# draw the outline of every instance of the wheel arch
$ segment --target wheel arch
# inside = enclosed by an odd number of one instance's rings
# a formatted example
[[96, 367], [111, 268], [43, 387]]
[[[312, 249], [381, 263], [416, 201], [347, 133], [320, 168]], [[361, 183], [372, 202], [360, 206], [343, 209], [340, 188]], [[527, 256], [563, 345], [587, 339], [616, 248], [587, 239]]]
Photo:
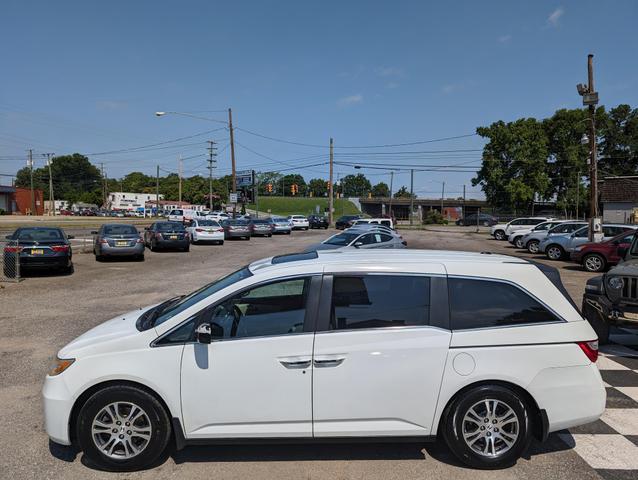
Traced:
[[121, 379], [115, 379], [97, 383], [89, 387], [78, 396], [73, 405], [69, 419], [68, 430], [69, 428], [69, 437], [73, 445], [77, 445], [77, 436], [76, 427], [79, 414], [83, 406], [92, 395], [105, 388], [113, 386], [129, 386], [138, 388], [144, 391], [158, 400], [165, 410], [170, 420], [175, 416], [162, 396], [153, 389], [146, 385], [136, 381]]
[[540, 441], [544, 440], [548, 434], [549, 426], [545, 410], [541, 409], [535, 399], [526, 389], [521, 386], [511, 382], [503, 380], [481, 380], [464, 386], [450, 397], [443, 409], [437, 424], [437, 435], [440, 435], [443, 430], [443, 424], [446, 420], [455, 402], [467, 392], [475, 388], [483, 386], [500, 386], [512, 390], [521, 396], [530, 408], [531, 412], [532, 430], [534, 437]]

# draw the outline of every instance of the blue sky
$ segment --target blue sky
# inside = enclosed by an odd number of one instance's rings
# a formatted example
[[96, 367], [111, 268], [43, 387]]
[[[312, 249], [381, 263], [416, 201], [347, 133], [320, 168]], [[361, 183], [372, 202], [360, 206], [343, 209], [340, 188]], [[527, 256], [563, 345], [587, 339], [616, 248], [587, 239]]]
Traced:
[[[408, 2], [404, 1], [180, 1], [3, 1], [0, 7], [0, 174], [12, 174], [25, 164], [26, 149], [34, 148], [38, 165], [44, 164], [40, 153], [98, 153], [163, 142], [223, 127], [217, 123], [177, 116], [154, 117], [156, 110], [189, 112], [224, 121], [224, 109], [232, 106], [235, 126], [258, 134], [300, 143], [327, 145], [321, 148], [274, 142], [237, 129], [237, 167], [273, 170], [324, 162], [329, 137], [335, 137], [336, 160], [362, 163], [432, 165], [459, 164], [479, 166], [481, 139], [474, 137], [414, 146], [382, 149], [345, 149], [341, 147], [405, 143], [474, 133], [477, 126], [529, 116], [543, 118], [558, 108], [580, 106], [575, 84], [586, 80], [586, 55], [595, 53], [596, 85], [605, 106], [627, 103], [638, 107], [638, 36], [638, 1], [489, 1]], [[218, 174], [229, 172], [228, 132], [222, 130], [172, 143], [177, 146], [133, 153], [89, 156], [94, 163], [103, 162], [110, 178], [135, 170], [153, 173], [158, 163], [164, 171], [177, 170], [177, 156], [192, 157], [184, 161], [185, 174], [205, 173], [205, 139], [216, 139], [219, 144]], [[470, 187], [471, 172], [420, 172], [415, 175], [415, 189], [420, 196], [439, 196], [443, 180], [449, 196], [459, 196], [464, 183], [468, 185], [468, 196], [480, 197], [478, 189]], [[326, 164], [300, 169], [306, 178], [327, 176]], [[363, 170], [373, 182], [390, 180], [386, 170]], [[394, 186], [409, 185], [409, 172], [396, 172]], [[343, 164], [335, 169], [341, 175], [359, 172]], [[388, 154], [407, 151], [436, 153]], [[470, 150], [465, 152], [435, 152], [442, 150]]]

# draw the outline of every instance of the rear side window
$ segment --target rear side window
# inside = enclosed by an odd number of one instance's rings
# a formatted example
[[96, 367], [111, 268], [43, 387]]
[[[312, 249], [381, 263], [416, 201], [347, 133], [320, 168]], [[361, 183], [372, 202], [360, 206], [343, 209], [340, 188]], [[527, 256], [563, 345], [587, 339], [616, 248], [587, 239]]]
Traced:
[[367, 275], [365, 276], [336, 276], [333, 281], [333, 289], [330, 324], [328, 329], [335, 330], [381, 328], [403, 326], [427, 325], [429, 321], [430, 289], [430, 281], [429, 277], [413, 276]]
[[480, 328], [488, 328], [560, 321], [560, 319], [529, 295], [515, 286], [506, 283], [488, 280], [453, 278], [448, 278], [451, 326], [453, 330], [458, 330]]

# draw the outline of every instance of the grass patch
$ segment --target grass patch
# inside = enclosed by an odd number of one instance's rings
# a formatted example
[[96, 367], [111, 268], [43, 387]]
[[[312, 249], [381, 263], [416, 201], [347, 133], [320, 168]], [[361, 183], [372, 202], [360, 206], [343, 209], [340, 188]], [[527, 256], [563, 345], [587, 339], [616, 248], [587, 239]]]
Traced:
[[[270, 209], [271, 213], [274, 215], [286, 216], [296, 214], [308, 215], [316, 213], [316, 206], [318, 205], [321, 213], [327, 212], [328, 204], [328, 198], [290, 197], [274, 197], [261, 196], [259, 199], [259, 212], [266, 212]], [[354, 204], [346, 199], [335, 199], [335, 219], [342, 215], [348, 215], [360, 213]], [[245, 207], [249, 209], [257, 209], [253, 203]]]

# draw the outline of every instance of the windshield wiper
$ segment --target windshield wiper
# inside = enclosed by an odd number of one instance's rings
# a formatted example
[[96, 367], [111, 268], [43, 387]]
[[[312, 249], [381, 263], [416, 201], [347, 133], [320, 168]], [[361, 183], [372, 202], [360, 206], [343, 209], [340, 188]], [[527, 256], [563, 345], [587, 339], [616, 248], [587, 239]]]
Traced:
[[185, 296], [177, 296], [165, 301], [154, 307], [150, 309], [145, 312], [138, 318], [137, 325], [138, 330], [142, 331], [147, 330], [153, 327], [155, 321], [160, 314], [167, 308], [183, 298]]

